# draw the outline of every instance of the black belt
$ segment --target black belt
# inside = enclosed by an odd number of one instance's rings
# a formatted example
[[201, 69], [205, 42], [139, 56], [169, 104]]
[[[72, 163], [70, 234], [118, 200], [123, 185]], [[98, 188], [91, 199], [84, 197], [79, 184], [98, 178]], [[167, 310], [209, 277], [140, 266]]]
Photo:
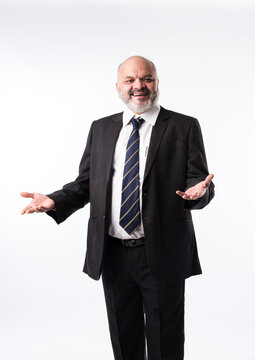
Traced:
[[137, 239], [121, 239], [115, 238], [111, 236], [109, 236], [113, 241], [116, 240], [114, 241], [119, 241], [126, 247], [136, 247], [140, 246], [145, 245], [145, 239], [144, 237]]
[[145, 240], [143, 236], [142, 238], [136, 239], [131, 239], [125, 240], [121, 239], [122, 244], [127, 247], [136, 247], [140, 246], [145, 245]]

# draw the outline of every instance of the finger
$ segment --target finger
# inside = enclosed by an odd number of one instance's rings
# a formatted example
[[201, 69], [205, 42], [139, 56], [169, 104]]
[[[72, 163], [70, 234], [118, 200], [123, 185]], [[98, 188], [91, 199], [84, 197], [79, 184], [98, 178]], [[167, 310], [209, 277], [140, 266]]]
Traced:
[[176, 194], [182, 198], [185, 196], [180, 192], [177, 192], [176, 190]]
[[207, 187], [211, 184], [210, 183], [214, 176], [213, 174], [209, 174], [206, 178], [204, 182], [204, 185], [202, 186]]
[[26, 212], [26, 214], [31, 214], [35, 212], [36, 212], [36, 208], [30, 207], [32, 208], [29, 208]]
[[21, 215], [26, 214], [24, 213], [28, 213], [27, 212], [31, 207], [30, 206], [26, 206], [21, 212]]
[[197, 200], [201, 197], [203, 196], [200, 194], [196, 194], [194, 195], [188, 196], [190, 197], [185, 200]]
[[181, 197], [185, 200], [190, 200], [190, 197], [192, 196], [185, 194]]
[[178, 190], [179, 191], [176, 191], [177, 194], [185, 200], [190, 200], [190, 197], [193, 196], [189, 194]]
[[28, 209], [26, 212], [26, 214], [31, 214], [35, 212], [34, 209]]
[[178, 190], [178, 191], [175, 192], [185, 200], [196, 200], [202, 196], [202, 193], [200, 192], [198, 192], [191, 194], [186, 193]]
[[180, 196], [184, 196], [185, 194], [186, 193], [179, 190], [177, 190], [176, 193], [177, 194]]
[[34, 197], [34, 193], [25, 192], [21, 192], [20, 195], [21, 196], [27, 198], [33, 198]]
[[192, 195], [192, 200], [196, 200], [200, 198], [201, 197], [201, 193], [196, 193], [193, 197]]

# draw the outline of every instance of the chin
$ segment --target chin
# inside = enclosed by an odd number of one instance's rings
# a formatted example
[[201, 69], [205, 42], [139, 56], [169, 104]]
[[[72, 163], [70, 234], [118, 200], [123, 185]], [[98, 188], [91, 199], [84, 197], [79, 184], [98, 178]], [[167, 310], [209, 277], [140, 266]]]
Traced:
[[128, 108], [132, 111], [136, 113], [143, 113], [151, 109], [153, 105], [153, 101], [151, 101], [151, 99], [146, 102], [146, 103], [139, 104], [133, 103], [135, 102], [130, 101], [126, 104]]

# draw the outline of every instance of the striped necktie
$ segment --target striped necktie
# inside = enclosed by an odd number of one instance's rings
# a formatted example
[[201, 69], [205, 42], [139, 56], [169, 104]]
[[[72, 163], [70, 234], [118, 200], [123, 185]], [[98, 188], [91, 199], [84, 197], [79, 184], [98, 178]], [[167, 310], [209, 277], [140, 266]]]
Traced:
[[139, 129], [140, 125], [145, 121], [141, 118], [132, 118], [131, 120], [133, 127], [133, 129], [129, 138], [126, 150], [126, 155], [123, 175], [122, 190], [122, 196], [120, 214], [120, 224], [123, 229], [130, 235], [132, 235], [134, 231], [138, 229], [141, 224], [140, 211], [140, 200], [139, 177]]

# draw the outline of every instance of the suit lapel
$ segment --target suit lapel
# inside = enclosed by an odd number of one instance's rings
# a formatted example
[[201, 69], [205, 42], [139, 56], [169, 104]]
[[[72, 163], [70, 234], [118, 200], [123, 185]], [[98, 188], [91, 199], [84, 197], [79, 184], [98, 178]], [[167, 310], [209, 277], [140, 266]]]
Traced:
[[153, 127], [150, 142], [149, 148], [148, 155], [145, 168], [144, 179], [145, 180], [150, 170], [159, 147], [161, 140], [166, 129], [167, 125], [166, 119], [169, 118], [169, 114], [165, 109], [161, 107], [161, 109], [155, 124]]
[[116, 143], [123, 123], [122, 121], [122, 117], [123, 113], [119, 113], [115, 115], [114, 115], [112, 119], [109, 119], [109, 123], [107, 125], [104, 130], [104, 136], [105, 142], [103, 158], [103, 165], [107, 172], [107, 179], [110, 174], [112, 169], [112, 165], [115, 148]]

